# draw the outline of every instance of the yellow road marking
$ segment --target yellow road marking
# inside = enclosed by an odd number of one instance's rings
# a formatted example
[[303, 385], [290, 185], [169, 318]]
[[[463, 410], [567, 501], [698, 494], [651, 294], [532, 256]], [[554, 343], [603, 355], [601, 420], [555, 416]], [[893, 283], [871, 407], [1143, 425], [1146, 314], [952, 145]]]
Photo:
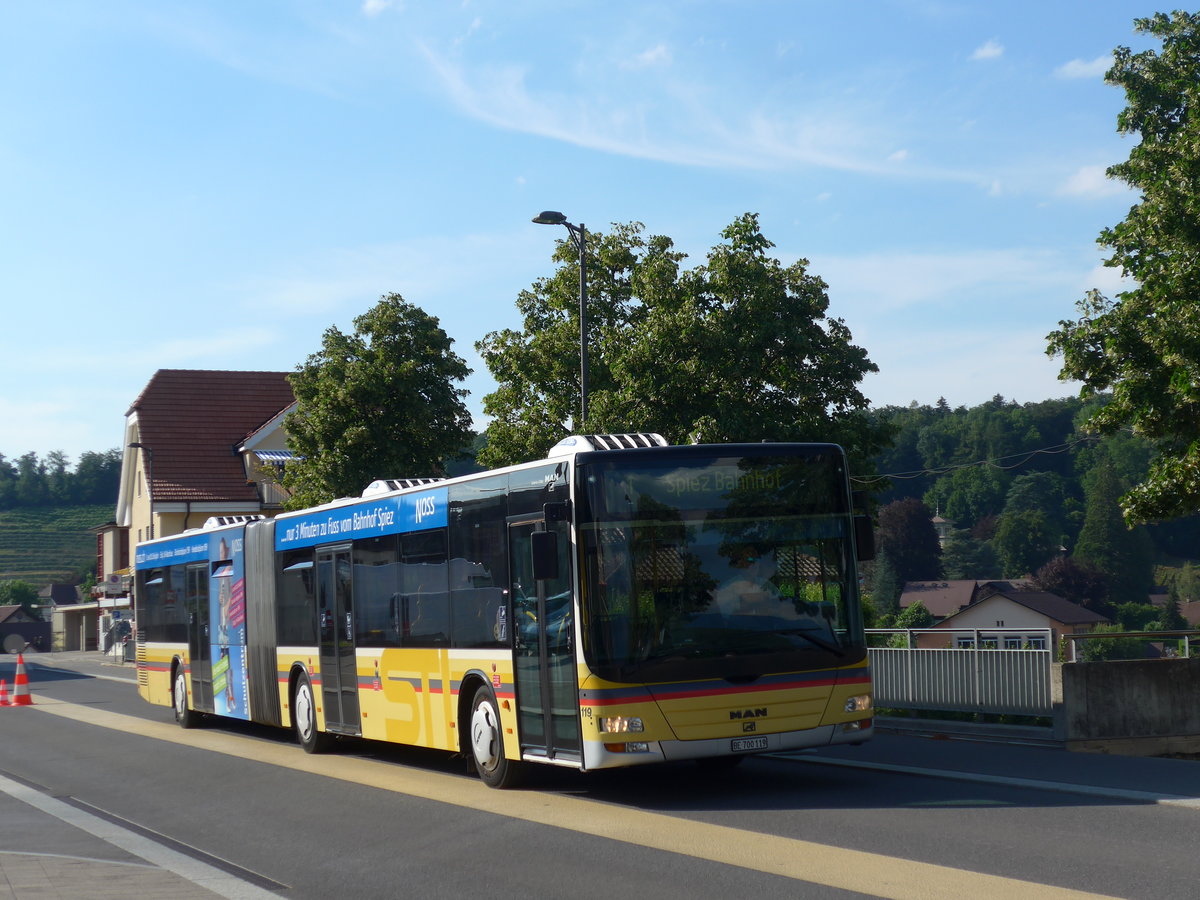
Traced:
[[457, 806], [644, 847], [894, 900], [958, 900], [963, 896], [1007, 898], [1019, 896], [1024, 900], [1061, 900], [1105, 897], [1097, 894], [728, 827], [547, 793], [495, 791], [476, 781], [353, 757], [308, 755], [292, 745], [275, 745], [217, 731], [183, 730], [173, 725], [39, 697], [31, 708], [74, 721]]

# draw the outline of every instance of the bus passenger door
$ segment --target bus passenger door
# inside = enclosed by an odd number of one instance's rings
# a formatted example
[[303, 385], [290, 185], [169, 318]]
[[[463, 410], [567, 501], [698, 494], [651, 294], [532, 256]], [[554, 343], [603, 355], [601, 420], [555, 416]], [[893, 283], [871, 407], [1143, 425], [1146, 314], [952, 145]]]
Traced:
[[574, 651], [574, 609], [569, 561], [569, 534], [564, 522], [551, 523], [549, 527], [557, 536], [558, 572], [555, 578], [534, 580], [531, 535], [536, 531], [547, 531], [547, 523], [540, 520], [509, 524], [511, 589], [514, 623], [514, 674], [519, 715], [518, 720], [522, 752], [538, 756], [576, 760], [580, 758], [579, 704]]
[[191, 680], [192, 704], [196, 710], [213, 712], [212, 658], [210, 627], [209, 565], [205, 562], [186, 566], [185, 607], [188, 624], [188, 654]]
[[350, 546], [318, 550], [316, 557], [317, 575], [317, 596], [322, 697], [327, 731], [356, 735], [361, 731], [358, 697], [352, 586], [352, 570]]

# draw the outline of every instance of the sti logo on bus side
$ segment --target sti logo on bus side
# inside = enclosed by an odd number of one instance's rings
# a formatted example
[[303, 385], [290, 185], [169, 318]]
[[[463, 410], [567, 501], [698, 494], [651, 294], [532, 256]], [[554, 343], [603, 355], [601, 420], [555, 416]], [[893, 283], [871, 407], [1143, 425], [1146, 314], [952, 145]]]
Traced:
[[415, 521], [420, 524], [425, 517], [436, 515], [436, 504], [434, 495], [416, 498], [415, 505]]
[[729, 716], [730, 720], [754, 719], [768, 716], [768, 708], [756, 708], [754, 709], [740, 710], [730, 711]]

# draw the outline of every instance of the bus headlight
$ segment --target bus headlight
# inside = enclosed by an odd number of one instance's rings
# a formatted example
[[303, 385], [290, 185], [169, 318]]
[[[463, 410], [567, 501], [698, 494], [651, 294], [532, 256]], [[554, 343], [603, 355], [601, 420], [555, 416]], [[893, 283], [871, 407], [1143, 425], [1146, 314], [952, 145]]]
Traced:
[[643, 720], [639, 717], [612, 716], [614, 717], [602, 717], [600, 721], [601, 731], [607, 733], [639, 733], [644, 731]]
[[845, 713], [862, 713], [871, 711], [872, 707], [872, 699], [871, 695], [857, 695], [847, 699], [844, 706]]

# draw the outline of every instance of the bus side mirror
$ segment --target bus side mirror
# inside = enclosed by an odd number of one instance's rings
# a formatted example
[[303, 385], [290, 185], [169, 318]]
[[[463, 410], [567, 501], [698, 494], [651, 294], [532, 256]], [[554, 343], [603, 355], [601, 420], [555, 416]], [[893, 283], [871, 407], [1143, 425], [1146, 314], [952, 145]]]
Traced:
[[553, 580], [559, 577], [559, 570], [556, 533], [543, 531], [531, 533], [531, 547], [533, 576], [535, 580]]
[[870, 517], [866, 515], [854, 515], [856, 554], [858, 561], [868, 561], [875, 558], [875, 548], [874, 533]]

